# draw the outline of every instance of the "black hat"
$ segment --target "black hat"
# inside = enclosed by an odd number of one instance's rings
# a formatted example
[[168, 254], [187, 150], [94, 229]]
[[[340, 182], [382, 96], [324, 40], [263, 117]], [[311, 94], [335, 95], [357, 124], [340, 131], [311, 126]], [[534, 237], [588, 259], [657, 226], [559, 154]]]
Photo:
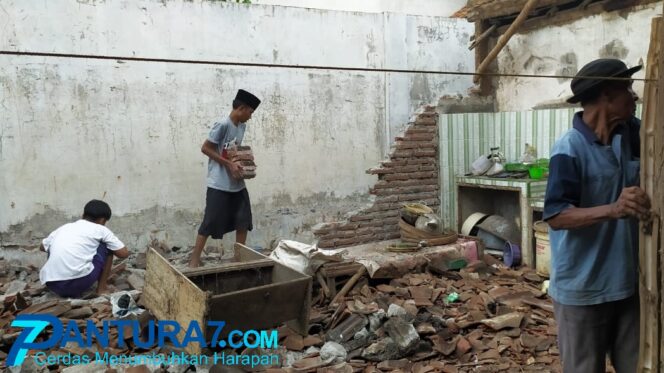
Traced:
[[235, 100], [239, 101], [255, 110], [260, 104], [262, 102], [257, 97], [250, 93], [244, 90], [240, 89], [239, 89], [236, 95]]
[[641, 69], [641, 65], [628, 68], [625, 63], [617, 59], [597, 59], [587, 64], [580, 69], [571, 83], [571, 89], [574, 95], [566, 101], [570, 103], [577, 103], [581, 101], [582, 97], [590, 92], [605, 80], [603, 79], [590, 79], [586, 77], [598, 77], [602, 78], [609, 77], [629, 77], [633, 74]]

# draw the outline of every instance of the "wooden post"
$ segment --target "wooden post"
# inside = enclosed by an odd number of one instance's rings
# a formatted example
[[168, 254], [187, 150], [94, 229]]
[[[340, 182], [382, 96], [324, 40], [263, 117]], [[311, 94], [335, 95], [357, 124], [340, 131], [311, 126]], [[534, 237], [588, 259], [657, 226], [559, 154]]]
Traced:
[[524, 7], [514, 21], [503, 35], [499, 39], [496, 45], [482, 62], [476, 71], [476, 75], [474, 77], [474, 82], [477, 84], [480, 80], [480, 74], [484, 73], [500, 52], [507, 43], [513, 34], [517, 31], [519, 27], [526, 19], [537, 3], [538, 0], [528, 0]]
[[664, 288], [664, 279], [660, 273], [664, 268], [664, 254], [662, 244], [660, 240], [662, 227], [660, 218], [664, 210], [664, 194], [661, 190], [662, 180], [664, 173], [664, 119], [664, 94], [660, 94], [664, 89], [664, 47], [663, 42], [664, 20], [660, 17], [652, 20], [650, 44], [647, 61], [646, 78], [652, 80], [646, 82], [644, 90], [644, 104], [641, 129], [641, 186], [651, 198], [654, 217], [651, 229], [641, 230], [639, 247], [640, 275], [639, 279], [640, 287], [641, 313], [639, 366], [637, 371], [652, 373], [662, 371], [661, 363], [664, 356], [664, 347], [662, 329], [664, 322], [664, 310], [661, 293]]

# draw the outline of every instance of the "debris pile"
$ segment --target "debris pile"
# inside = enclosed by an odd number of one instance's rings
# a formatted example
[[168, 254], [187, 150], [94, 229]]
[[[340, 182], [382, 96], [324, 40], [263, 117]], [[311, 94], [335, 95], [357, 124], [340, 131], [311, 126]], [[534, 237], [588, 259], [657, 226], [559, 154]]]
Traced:
[[[483, 261], [475, 261], [460, 269], [449, 263], [431, 261], [425, 273], [414, 273], [390, 280], [374, 280], [367, 278], [365, 268], [357, 263], [345, 273], [350, 276], [337, 292], [336, 287], [325, 290], [319, 274], [311, 308], [309, 336], [301, 336], [285, 326], [279, 327], [279, 348], [262, 351], [280, 355], [279, 365], [257, 367], [253, 370], [268, 369], [270, 373], [287, 372], [345, 373], [402, 372], [424, 373], [433, 372], [520, 372], [524, 371], [557, 372], [560, 368], [552, 303], [541, 290], [542, 280], [532, 269], [511, 270], [486, 254]], [[91, 294], [87, 300], [68, 300], [57, 298], [38, 282], [38, 268], [23, 267], [0, 260], [1, 297], [0, 308], [0, 366], [4, 366], [9, 348], [21, 332], [9, 325], [16, 315], [31, 313], [51, 313], [66, 323], [73, 319], [82, 332], [90, 319], [99, 329], [103, 320], [115, 319], [109, 297], [96, 297]], [[72, 343], [46, 351], [48, 355], [93, 355], [97, 353], [122, 354], [169, 354], [176, 349], [170, 346], [146, 350], [134, 345], [129, 337], [122, 346], [116, 344], [103, 349], [96, 345], [84, 349]], [[138, 253], [114, 268], [111, 282], [119, 289], [141, 288], [146, 254]], [[176, 266], [186, 266], [189, 252], [152, 243]], [[241, 355], [260, 353], [257, 349], [234, 350], [227, 348], [223, 353]], [[149, 367], [149, 371], [183, 371], [187, 366], [173, 366], [167, 367]], [[55, 363], [29, 371], [66, 370], [66, 366]], [[223, 259], [221, 254], [210, 252], [207, 259], [210, 264]], [[145, 311], [139, 318], [142, 326], [146, 326], [153, 317]], [[133, 298], [140, 304], [140, 292], [132, 291]], [[212, 371], [212, 366], [200, 366], [197, 371]], [[27, 359], [24, 364], [32, 364], [35, 359]], [[121, 367], [113, 366], [118, 371], [123, 371]]]
[[312, 371], [325, 362], [322, 349], [329, 344], [341, 345], [346, 354], [346, 368], [337, 364], [331, 370], [372, 372], [381, 371], [444, 372], [559, 371], [559, 360], [556, 342], [556, 330], [551, 302], [540, 289], [543, 280], [530, 269], [509, 270], [489, 255], [484, 262], [478, 261], [459, 271], [450, 271], [431, 268], [431, 273], [410, 274], [383, 284], [358, 286], [339, 304], [314, 306], [311, 328], [317, 332], [304, 339], [286, 330], [282, 330], [283, 344], [290, 350], [299, 351], [309, 346], [304, 341], [318, 341], [321, 351], [312, 350], [292, 365], [299, 370]]

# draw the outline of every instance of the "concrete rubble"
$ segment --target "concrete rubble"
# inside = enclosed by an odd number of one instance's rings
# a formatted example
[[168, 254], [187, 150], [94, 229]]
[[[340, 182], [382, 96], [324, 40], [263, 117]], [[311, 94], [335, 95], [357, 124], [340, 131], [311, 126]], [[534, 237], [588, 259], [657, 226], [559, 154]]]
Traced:
[[[334, 305], [316, 285], [312, 302], [309, 336], [301, 336], [285, 326], [279, 327], [279, 348], [267, 352], [280, 354], [280, 366], [260, 367], [270, 373], [287, 372], [396, 372], [521, 372], [525, 371], [560, 372], [555, 327], [550, 299], [541, 291], [542, 279], [529, 269], [512, 270], [487, 254], [482, 261], [473, 262], [461, 270], [432, 270], [422, 273], [413, 273], [394, 279], [365, 279], [357, 284]], [[25, 313], [51, 313], [64, 320], [74, 319], [82, 327], [89, 318], [99, 325], [102, 320], [113, 319], [109, 297], [95, 297], [92, 293], [82, 300], [61, 299], [50, 293], [38, 280], [38, 269], [0, 260], [0, 300], [0, 366], [4, 366], [9, 348], [20, 332], [9, 325], [14, 315]], [[140, 304], [140, 289], [145, 271], [145, 253], [138, 253], [114, 267], [111, 283], [117, 290], [133, 290], [135, 300]], [[169, 248], [152, 244], [177, 267], [185, 267], [188, 260], [189, 251]], [[129, 344], [123, 348], [113, 346], [106, 349], [109, 353], [128, 354], [168, 353], [168, 347], [148, 351]], [[95, 354], [97, 347], [83, 348], [72, 344], [47, 352], [51, 354]], [[50, 365], [47, 371], [99, 371], [97, 367]], [[218, 263], [224, 259], [222, 255], [211, 250], [204, 253], [204, 263]], [[150, 367], [147, 371], [183, 372], [186, 367], [179, 366], [163, 367]], [[13, 368], [13, 372], [44, 372], [26, 362], [21, 369]], [[197, 371], [220, 371], [213, 366], [198, 366]], [[113, 366], [114, 372], [129, 371], [129, 367]], [[245, 354], [252, 351], [225, 350], [226, 353]], [[450, 297], [455, 292], [459, 297]]]

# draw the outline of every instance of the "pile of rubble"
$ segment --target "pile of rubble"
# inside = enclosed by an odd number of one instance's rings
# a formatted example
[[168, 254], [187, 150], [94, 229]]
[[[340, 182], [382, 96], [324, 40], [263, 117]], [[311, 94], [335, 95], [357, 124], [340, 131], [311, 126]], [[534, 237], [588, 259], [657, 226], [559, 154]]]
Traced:
[[412, 274], [393, 280], [388, 284], [365, 285], [355, 290], [341, 305], [315, 306], [312, 318], [312, 330], [319, 332], [304, 338], [282, 329], [281, 336], [286, 336], [282, 344], [292, 351], [300, 351], [316, 342], [322, 349], [312, 349], [291, 367], [301, 371], [312, 371], [325, 365], [327, 356], [323, 353], [328, 344], [347, 353], [344, 361], [330, 369], [339, 372], [361, 371], [366, 372], [386, 371], [423, 373], [432, 372], [485, 372], [560, 371], [552, 304], [541, 290], [542, 279], [529, 269], [511, 270], [504, 267], [488, 255], [484, 262], [478, 262], [457, 272], [429, 273]]
[[[529, 269], [514, 270], [506, 268], [488, 254], [483, 261], [477, 261], [460, 270], [431, 264], [426, 273], [414, 273], [388, 281], [363, 278], [330, 301], [321, 289], [315, 293], [311, 308], [309, 336], [303, 337], [284, 326], [279, 329], [280, 345], [278, 349], [265, 352], [281, 355], [279, 366], [259, 367], [272, 373], [285, 372], [349, 373], [396, 372], [491, 372], [560, 371], [552, 304], [542, 290], [542, 279]], [[109, 296], [96, 297], [93, 293], [81, 300], [64, 300], [50, 293], [38, 280], [38, 269], [0, 260], [0, 312], [0, 366], [4, 367], [8, 351], [20, 332], [9, 325], [16, 314], [51, 313], [65, 322], [74, 320], [82, 331], [88, 318], [100, 327], [102, 320], [114, 319]], [[145, 253], [138, 253], [114, 267], [110, 282], [119, 290], [142, 289], [145, 267]], [[131, 345], [129, 338], [124, 346], [81, 348], [73, 343], [46, 352], [50, 355], [70, 354], [91, 356], [96, 353], [129, 354], [169, 353], [175, 350], [169, 346], [147, 350]], [[188, 261], [189, 251], [153, 245], [177, 267], [184, 267]], [[68, 371], [74, 367], [54, 364], [37, 367], [32, 359], [26, 359], [21, 372]], [[204, 254], [204, 263], [212, 264], [224, 260], [222, 255], [211, 251]], [[149, 371], [183, 372], [188, 366], [150, 367]], [[256, 353], [256, 349], [241, 351], [225, 350], [226, 354]], [[214, 366], [198, 366], [198, 371], [214, 371]], [[133, 299], [140, 300], [140, 291], [132, 290]], [[146, 311], [141, 324], [153, 317]], [[113, 367], [119, 372], [125, 368]]]

